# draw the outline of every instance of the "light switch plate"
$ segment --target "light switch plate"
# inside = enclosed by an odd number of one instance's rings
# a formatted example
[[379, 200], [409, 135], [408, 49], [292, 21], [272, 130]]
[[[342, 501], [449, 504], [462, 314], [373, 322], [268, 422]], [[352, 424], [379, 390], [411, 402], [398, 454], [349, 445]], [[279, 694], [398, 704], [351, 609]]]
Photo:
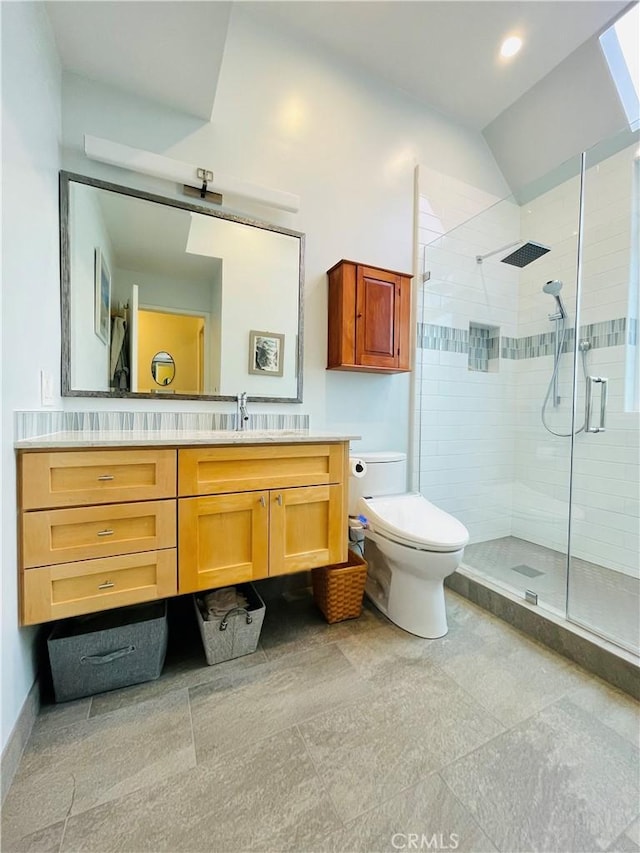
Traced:
[[45, 370], [40, 370], [40, 377], [41, 406], [54, 406], [54, 400], [53, 377], [51, 373]]

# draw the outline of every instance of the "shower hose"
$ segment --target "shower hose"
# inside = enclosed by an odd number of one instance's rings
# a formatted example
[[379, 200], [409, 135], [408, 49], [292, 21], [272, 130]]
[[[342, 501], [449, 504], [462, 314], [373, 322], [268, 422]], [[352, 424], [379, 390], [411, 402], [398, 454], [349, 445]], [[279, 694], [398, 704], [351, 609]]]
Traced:
[[[549, 426], [546, 419], [546, 411], [548, 404], [559, 368], [560, 358], [564, 344], [566, 333], [565, 319], [563, 317], [560, 341], [555, 358], [554, 368], [547, 390], [541, 410], [541, 420], [544, 427], [550, 434], [560, 437], [571, 437], [572, 432], [560, 432], [556, 431]], [[588, 347], [580, 347], [583, 373], [586, 383], [588, 377], [586, 361], [586, 356]], [[582, 426], [572, 434], [576, 435], [584, 430], [585, 422], [583, 422]]]

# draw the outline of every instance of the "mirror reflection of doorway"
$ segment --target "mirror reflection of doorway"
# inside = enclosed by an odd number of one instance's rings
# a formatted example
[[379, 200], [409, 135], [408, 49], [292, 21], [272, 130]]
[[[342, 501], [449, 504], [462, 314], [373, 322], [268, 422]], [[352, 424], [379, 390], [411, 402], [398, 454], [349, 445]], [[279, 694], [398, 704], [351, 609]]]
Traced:
[[178, 394], [205, 394], [206, 380], [206, 362], [204, 350], [206, 337], [206, 317], [200, 314], [172, 313], [160, 309], [140, 308], [137, 315], [137, 350], [138, 384], [136, 391], [162, 393], [153, 379], [151, 366], [154, 356], [160, 351], [170, 352], [175, 363], [175, 377], [171, 384], [170, 392]]

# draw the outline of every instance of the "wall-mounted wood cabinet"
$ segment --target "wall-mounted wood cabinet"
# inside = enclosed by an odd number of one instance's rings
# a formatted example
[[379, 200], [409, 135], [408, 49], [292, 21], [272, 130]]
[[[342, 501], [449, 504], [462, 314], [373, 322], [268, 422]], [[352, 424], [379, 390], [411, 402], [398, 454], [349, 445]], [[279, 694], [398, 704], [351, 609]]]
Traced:
[[328, 297], [328, 369], [385, 373], [407, 372], [411, 368], [410, 349], [411, 274], [373, 267], [347, 260], [342, 260], [328, 271], [329, 292]]

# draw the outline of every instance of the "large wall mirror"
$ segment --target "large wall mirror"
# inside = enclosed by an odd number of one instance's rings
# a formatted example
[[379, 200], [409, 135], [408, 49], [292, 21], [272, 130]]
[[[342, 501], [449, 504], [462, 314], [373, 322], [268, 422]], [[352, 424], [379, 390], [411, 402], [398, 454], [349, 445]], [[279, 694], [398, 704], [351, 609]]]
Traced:
[[[302, 305], [304, 237], [301, 233], [66, 172], [60, 172], [62, 352], [62, 394], [68, 396], [169, 398], [226, 400], [246, 391], [250, 400], [269, 402], [302, 402]], [[158, 382], [159, 354], [172, 355], [172, 381]]]

